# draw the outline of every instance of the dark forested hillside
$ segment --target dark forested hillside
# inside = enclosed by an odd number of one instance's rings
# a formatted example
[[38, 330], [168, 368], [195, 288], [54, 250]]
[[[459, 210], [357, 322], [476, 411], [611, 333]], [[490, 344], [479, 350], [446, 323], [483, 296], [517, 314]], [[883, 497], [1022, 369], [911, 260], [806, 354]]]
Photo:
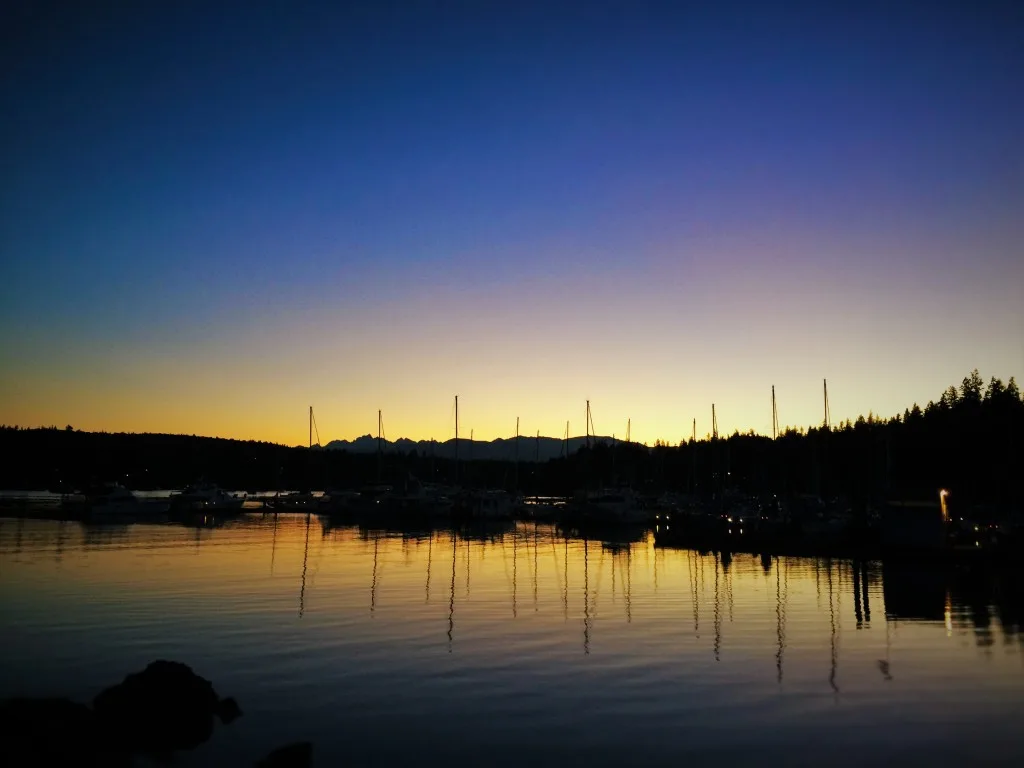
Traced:
[[[586, 486], [626, 484], [653, 492], [671, 490], [710, 494], [732, 489], [753, 493], [842, 495], [865, 501], [886, 498], [932, 498], [942, 486], [970, 503], [1018, 503], [1024, 441], [1024, 401], [1015, 382], [991, 379], [987, 386], [976, 370], [923, 409], [916, 405], [888, 420], [868, 415], [832, 428], [784, 431], [776, 441], [750, 433], [667, 446], [601, 442], [565, 457], [541, 463], [488, 460], [463, 462], [457, 472], [461, 484], [513, 488], [529, 493], [569, 493]], [[394, 452], [383, 455], [288, 447], [268, 443], [173, 435], [89, 433], [66, 428], [22, 429], [0, 427], [0, 486], [9, 489], [75, 488], [99, 481], [117, 480], [135, 489], [175, 488], [202, 478], [234, 490], [258, 490], [351, 487], [378, 480], [397, 483], [411, 474], [425, 481], [450, 482], [456, 480], [454, 461], [421, 451]], [[522, 457], [531, 455], [524, 437]]]

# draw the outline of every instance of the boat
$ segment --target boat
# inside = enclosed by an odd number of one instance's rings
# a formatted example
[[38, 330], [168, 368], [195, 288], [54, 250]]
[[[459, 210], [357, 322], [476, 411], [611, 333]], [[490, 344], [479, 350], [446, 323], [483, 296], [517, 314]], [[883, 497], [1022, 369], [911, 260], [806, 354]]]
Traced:
[[516, 513], [522, 505], [521, 500], [509, 493], [499, 490], [467, 490], [460, 494], [456, 503], [456, 507], [460, 515], [470, 519], [489, 520], [506, 520], [514, 518]]
[[359, 511], [363, 497], [359, 491], [342, 489], [328, 489], [318, 500], [319, 513], [330, 515], [341, 515]]
[[401, 487], [388, 486], [386, 491], [375, 495], [371, 507], [372, 514], [382, 516], [393, 515], [419, 519], [446, 518], [451, 516], [454, 504], [446, 489], [440, 486], [424, 485], [410, 473]]
[[165, 502], [142, 500], [125, 487], [117, 483], [107, 483], [83, 493], [70, 495], [64, 502], [65, 507], [76, 510], [85, 521], [96, 522], [151, 519], [160, 517], [168, 508]]
[[312, 492], [302, 491], [278, 494], [265, 500], [267, 506], [278, 511], [315, 511], [321, 508], [323, 497]]
[[636, 523], [645, 523], [648, 518], [647, 512], [640, 503], [635, 493], [628, 489], [601, 489], [592, 492], [588, 492], [579, 498], [578, 502], [583, 518], [597, 522]]
[[[278, 492], [275, 496], [267, 499], [265, 503], [269, 507], [279, 511], [316, 511], [324, 506], [323, 494], [314, 493], [310, 490], [304, 490], [285, 493]], [[309, 430], [309, 451], [320, 448], [320, 440], [312, 406], [309, 406], [308, 426]], [[313, 440], [314, 430], [318, 438], [315, 444]]]
[[170, 502], [172, 510], [176, 512], [186, 512], [236, 511], [241, 509], [245, 500], [245, 495], [231, 494], [215, 485], [206, 483], [202, 483], [188, 486], [179, 493], [172, 496]]

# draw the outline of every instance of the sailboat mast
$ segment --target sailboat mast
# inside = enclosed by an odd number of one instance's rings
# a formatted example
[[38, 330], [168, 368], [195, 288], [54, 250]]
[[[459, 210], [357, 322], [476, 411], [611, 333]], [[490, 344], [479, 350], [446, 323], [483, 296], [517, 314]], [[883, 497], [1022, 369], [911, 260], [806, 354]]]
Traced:
[[519, 418], [517, 415], [516, 424], [515, 453], [515, 475], [514, 482], [515, 490], [518, 491], [518, 475], [519, 467], [518, 469], [519, 459]]
[[626, 441], [628, 445], [631, 441], [631, 419], [627, 419], [627, 430]]
[[313, 410], [312, 406], [309, 406], [309, 448], [311, 449], [312, 445], [313, 423]]
[[381, 479], [382, 453], [382, 412], [379, 408], [378, 413], [378, 425], [377, 448], [377, 482], [379, 483]]
[[827, 380], [823, 379], [824, 405], [824, 429], [830, 429], [830, 418], [827, 388]]
[[777, 411], [775, 389], [774, 385], [772, 385], [772, 414], [773, 422], [772, 426], [773, 432], [773, 441], [777, 439], [778, 420], [777, 415]]
[[691, 446], [690, 444], [691, 453], [691, 494], [695, 492], [696, 462], [696, 418], [693, 419]]
[[455, 482], [456, 486], [458, 482], [458, 466], [459, 458], [458, 454], [459, 440], [458, 402], [458, 394], [455, 397], [455, 466], [454, 474], [455, 478]]
[[585, 417], [586, 421], [586, 445], [588, 449], [590, 446], [590, 403], [588, 399], [586, 402], [586, 413]]

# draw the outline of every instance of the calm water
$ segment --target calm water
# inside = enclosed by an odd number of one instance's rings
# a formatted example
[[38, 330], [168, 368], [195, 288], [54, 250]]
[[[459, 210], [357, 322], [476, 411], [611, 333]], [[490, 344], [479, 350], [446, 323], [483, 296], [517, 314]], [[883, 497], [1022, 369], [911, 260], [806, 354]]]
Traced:
[[153, 525], [89, 528], [73, 522], [0, 519], [0, 695], [66, 695], [85, 700], [156, 658], [181, 659], [240, 701], [246, 716], [175, 762], [181, 765], [248, 764], [275, 746], [297, 739], [313, 740], [317, 765], [403, 764], [428, 758], [460, 765], [524, 763], [608, 765], [642, 761], [707, 763], [751, 759], [786, 764], [886, 762], [1020, 764], [1024, 757], [1024, 645], [1020, 581], [850, 562], [734, 555], [730, 560], [691, 551], [655, 548], [652, 536], [638, 533], [635, 541], [567, 540], [555, 528], [521, 524], [472, 536], [326, 527], [315, 517], [254, 514], [215, 530]]

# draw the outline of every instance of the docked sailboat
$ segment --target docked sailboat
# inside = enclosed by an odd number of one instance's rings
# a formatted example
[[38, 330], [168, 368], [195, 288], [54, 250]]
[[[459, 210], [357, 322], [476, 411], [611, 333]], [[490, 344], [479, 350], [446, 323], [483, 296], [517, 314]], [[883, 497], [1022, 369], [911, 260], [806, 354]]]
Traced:
[[[322, 505], [322, 495], [313, 493], [307, 486], [307, 490], [296, 491], [283, 494], [279, 491], [275, 496], [267, 501], [267, 505], [279, 511], [314, 511]], [[314, 446], [313, 435], [316, 429], [317, 441], [315, 445], [319, 448], [320, 442], [312, 407], [310, 405], [308, 422], [309, 430], [309, 449], [311, 453]]]
[[[580, 522], [636, 524], [647, 522], [648, 514], [643, 505], [639, 496], [629, 488], [604, 488], [592, 489], [588, 488], [576, 495], [574, 507]], [[586, 445], [589, 450], [591, 433], [595, 435], [589, 399], [586, 403]]]

